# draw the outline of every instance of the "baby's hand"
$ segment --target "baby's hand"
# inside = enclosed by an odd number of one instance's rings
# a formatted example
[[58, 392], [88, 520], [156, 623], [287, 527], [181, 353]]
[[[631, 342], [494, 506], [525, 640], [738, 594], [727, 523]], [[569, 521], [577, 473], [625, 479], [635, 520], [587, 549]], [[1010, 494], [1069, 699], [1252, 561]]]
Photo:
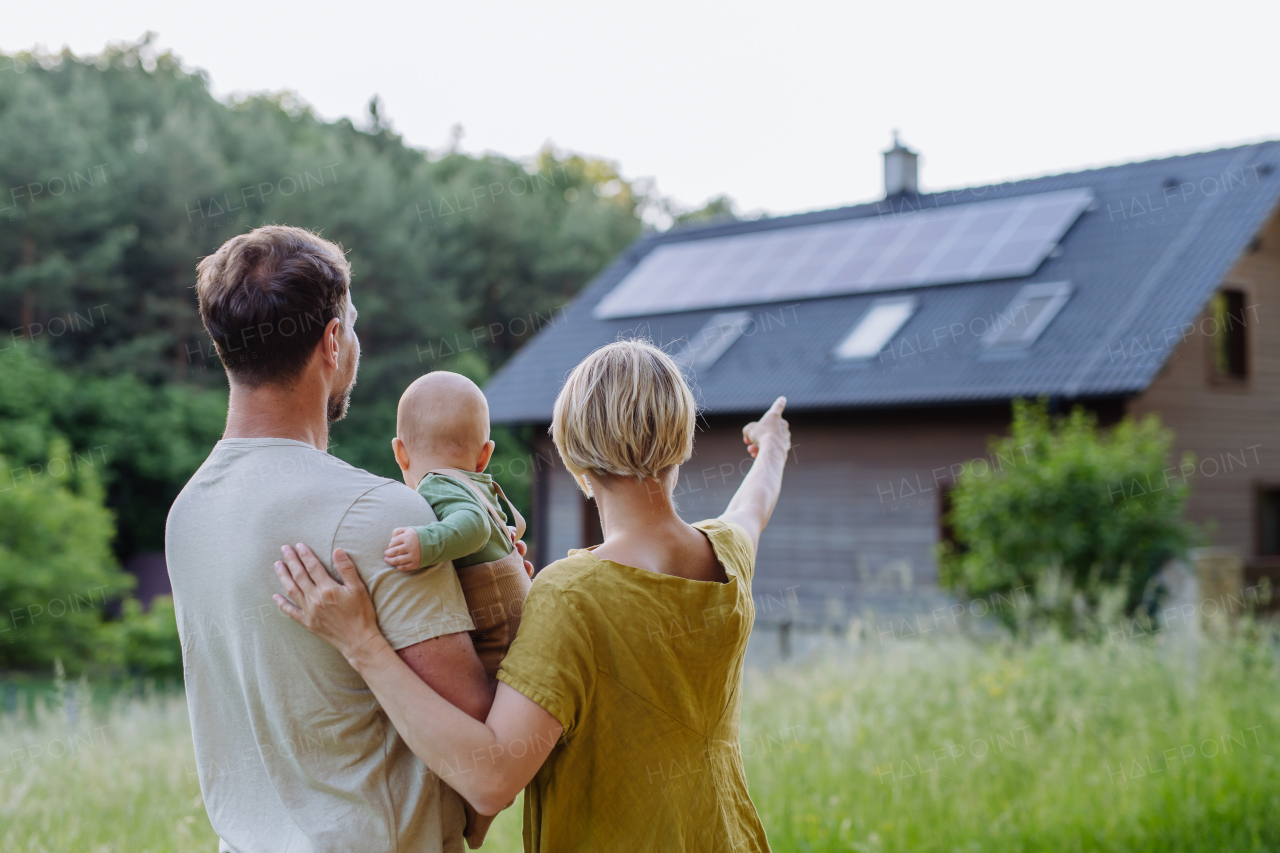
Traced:
[[392, 538], [388, 547], [384, 553], [384, 559], [387, 564], [401, 571], [413, 571], [419, 568], [421, 557], [421, 547], [417, 532], [412, 528], [401, 527], [394, 530]]

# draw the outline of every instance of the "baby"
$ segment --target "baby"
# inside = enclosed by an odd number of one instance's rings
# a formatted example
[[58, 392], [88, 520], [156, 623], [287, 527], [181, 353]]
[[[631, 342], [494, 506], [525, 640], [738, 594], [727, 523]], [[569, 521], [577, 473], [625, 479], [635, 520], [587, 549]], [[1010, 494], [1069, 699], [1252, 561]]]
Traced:
[[[470, 636], [487, 676], [493, 680], [518, 630], [523, 604], [532, 583], [522, 557], [512, 544], [523, 535], [526, 523], [490, 476], [484, 473], [496, 445], [489, 437], [488, 401], [474, 383], [459, 374], [439, 370], [422, 376], [408, 387], [399, 401], [393, 451], [406, 483], [417, 490], [431, 505], [439, 521], [419, 528], [396, 528], [384, 556], [387, 564], [406, 572], [452, 560], [475, 626]], [[472, 850], [481, 846], [494, 817], [481, 815], [464, 801], [466, 820], [464, 835]], [[498, 503], [499, 497], [506, 502], [515, 525], [511, 529]]]
[[[421, 376], [406, 389], [399, 402], [393, 450], [406, 483], [417, 490], [433, 508], [438, 522], [418, 528], [395, 528], [384, 561], [401, 571], [410, 571], [452, 560], [476, 628], [470, 634], [486, 673], [492, 680], [516, 635], [523, 603], [531, 584], [522, 557], [512, 543], [523, 535], [525, 522], [490, 476], [483, 473], [496, 446], [489, 436], [489, 415], [486, 397], [472, 381], [456, 373], [437, 371]], [[510, 529], [497, 499], [505, 500], [515, 526]]]

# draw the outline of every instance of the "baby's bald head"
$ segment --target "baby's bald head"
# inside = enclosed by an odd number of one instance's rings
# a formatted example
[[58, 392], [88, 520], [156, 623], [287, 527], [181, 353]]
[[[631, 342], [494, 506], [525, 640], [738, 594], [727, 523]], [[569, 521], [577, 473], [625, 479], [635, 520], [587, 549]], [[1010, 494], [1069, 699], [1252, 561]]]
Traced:
[[472, 460], [468, 467], [478, 458], [489, 438], [489, 413], [486, 399], [476, 384], [462, 375], [445, 371], [436, 371], [421, 376], [406, 389], [399, 402], [397, 414], [397, 435], [413, 455], [423, 454], [460, 460]]

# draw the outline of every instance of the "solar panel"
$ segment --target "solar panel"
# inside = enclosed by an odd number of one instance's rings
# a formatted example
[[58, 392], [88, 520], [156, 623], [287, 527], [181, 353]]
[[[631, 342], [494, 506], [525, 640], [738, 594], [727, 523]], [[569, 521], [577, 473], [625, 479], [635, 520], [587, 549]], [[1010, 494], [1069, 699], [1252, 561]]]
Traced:
[[1020, 277], [1034, 272], [1094, 197], [1090, 189], [1075, 189], [908, 213], [665, 244], [654, 249], [595, 307], [596, 318], [618, 318], [952, 283]]

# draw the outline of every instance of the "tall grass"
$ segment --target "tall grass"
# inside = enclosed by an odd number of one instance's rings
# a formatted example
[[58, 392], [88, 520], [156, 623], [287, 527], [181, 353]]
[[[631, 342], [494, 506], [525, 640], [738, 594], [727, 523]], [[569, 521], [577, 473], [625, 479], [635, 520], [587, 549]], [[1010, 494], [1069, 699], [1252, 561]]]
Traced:
[[8, 853], [92, 853], [184, 851], [213, 852], [217, 845], [203, 808], [198, 785], [186, 706], [180, 693], [145, 691], [141, 696], [125, 691], [103, 701], [89, 701], [85, 685], [34, 705], [34, 711], [7, 715], [0, 724], [0, 849]]
[[[775, 849], [793, 851], [1078, 851], [1273, 850], [1280, 846], [1280, 682], [1273, 653], [1266, 645], [1236, 641], [1203, 644], [1189, 640], [1161, 648], [1127, 643], [1094, 646], [1045, 641], [1031, 647], [899, 644], [797, 671], [782, 669], [752, 678], [744, 705], [744, 755], [752, 742], [766, 746], [748, 763], [752, 792]], [[798, 733], [792, 741], [776, 736], [785, 728]]]
[[[743, 750], [753, 798], [777, 851], [1179, 851], [1254, 851], [1280, 848], [1280, 674], [1270, 645], [1238, 641], [1147, 646], [1130, 643], [1090, 646], [1047, 641], [1032, 645], [840, 644], [814, 663], [749, 670], [743, 704]], [[54, 851], [213, 851], [214, 837], [201, 806], [184, 703], [180, 696], [162, 694], [113, 701], [69, 716], [65, 707], [6, 718], [0, 726], [0, 851]], [[497, 819], [484, 849], [502, 853], [520, 850], [520, 804]]]

